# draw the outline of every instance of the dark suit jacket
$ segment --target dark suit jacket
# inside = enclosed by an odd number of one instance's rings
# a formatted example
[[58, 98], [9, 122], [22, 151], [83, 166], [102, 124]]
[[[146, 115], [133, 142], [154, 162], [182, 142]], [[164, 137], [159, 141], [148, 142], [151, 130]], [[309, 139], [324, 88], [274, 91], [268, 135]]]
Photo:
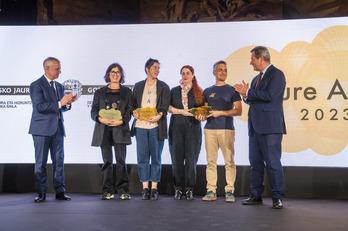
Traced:
[[268, 134], [279, 133], [286, 134], [286, 130], [283, 109], [283, 99], [286, 82], [285, 77], [282, 71], [271, 65], [267, 70], [263, 77], [257, 90], [255, 88], [257, 82], [258, 76], [257, 76], [252, 80], [251, 84], [246, 101], [250, 106], [248, 114], [249, 136], [251, 126], [257, 133], [262, 134]]
[[[122, 125], [113, 128], [113, 138], [115, 143], [122, 144], [131, 144], [130, 134], [129, 123], [133, 109], [132, 105], [131, 94], [131, 90], [127, 87], [120, 85], [120, 101], [118, 110], [122, 111], [121, 112], [123, 123]], [[99, 122], [98, 118], [98, 114], [100, 109], [105, 109], [105, 102], [106, 96], [107, 86], [104, 86], [96, 91], [94, 95], [92, 107], [91, 112], [91, 118], [96, 122], [95, 125], [92, 140], [92, 146], [100, 146], [103, 140], [104, 134], [105, 125]]]
[[[50, 136], [54, 135], [57, 130], [58, 126], [59, 118], [59, 113], [64, 127], [63, 118], [63, 112], [71, 109], [71, 106], [68, 110], [66, 106], [64, 106], [59, 111], [58, 101], [54, 92], [48, 82], [44, 75], [37, 80], [30, 84], [30, 95], [32, 102], [33, 111], [29, 130], [29, 134], [43, 136]], [[59, 101], [64, 95], [64, 86], [56, 81], [55, 82]], [[64, 135], [65, 137], [65, 130]]]
[[[158, 123], [159, 133], [159, 140], [167, 139], [168, 135], [167, 130], [167, 112], [169, 107], [170, 101], [170, 90], [168, 85], [164, 82], [157, 79], [157, 101], [156, 108], [158, 113], [162, 112], [163, 116], [161, 118], [157, 123]], [[141, 108], [141, 105], [143, 93], [145, 87], [146, 79], [135, 84], [133, 91], [133, 105], [134, 109]], [[136, 120], [134, 120], [132, 127], [132, 136], [134, 136], [135, 132], [134, 128]]]

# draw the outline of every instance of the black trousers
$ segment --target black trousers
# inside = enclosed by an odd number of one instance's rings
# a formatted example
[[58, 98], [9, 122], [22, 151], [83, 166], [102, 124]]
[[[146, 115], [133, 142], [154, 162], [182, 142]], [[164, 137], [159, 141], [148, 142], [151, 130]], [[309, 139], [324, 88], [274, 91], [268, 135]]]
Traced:
[[190, 190], [192, 191], [196, 184], [196, 167], [199, 155], [201, 149], [202, 137], [202, 131], [200, 123], [190, 123], [195, 118], [185, 118], [176, 116], [171, 122], [169, 132], [169, 147], [171, 155], [172, 162], [173, 180], [174, 188], [181, 191], [185, 189], [186, 190]]
[[[129, 180], [126, 162], [126, 145], [122, 144], [114, 143], [112, 135], [112, 128], [106, 128], [104, 133], [104, 137], [103, 142], [101, 146], [101, 150], [103, 161], [103, 165], [101, 169], [102, 173], [102, 192], [116, 193], [120, 195], [127, 193], [129, 193]], [[116, 163], [115, 175], [114, 176], [113, 159], [113, 155], [112, 150], [113, 146], [115, 155]]]

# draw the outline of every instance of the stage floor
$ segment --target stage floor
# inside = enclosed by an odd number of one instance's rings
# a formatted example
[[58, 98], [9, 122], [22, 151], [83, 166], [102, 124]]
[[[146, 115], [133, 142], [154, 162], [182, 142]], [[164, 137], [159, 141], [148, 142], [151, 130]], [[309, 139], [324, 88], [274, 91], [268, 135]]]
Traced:
[[132, 201], [123, 201], [118, 198], [107, 201], [102, 201], [99, 194], [67, 194], [72, 197], [72, 201], [58, 201], [54, 199], [55, 194], [48, 194], [45, 203], [33, 203], [35, 194], [31, 193], [13, 194], [1, 193], [0, 198], [0, 230], [27, 230], [73, 231], [140, 230], [247, 230], [267, 231], [274, 230], [284, 230], [288, 231], [295, 230], [313, 230], [317, 231], [324, 230], [347, 230], [348, 224], [348, 200], [301, 199], [285, 198], [283, 210], [276, 210], [271, 208], [271, 198], [264, 198], [263, 205], [247, 206], [240, 205], [243, 198], [236, 198], [236, 203], [226, 203], [223, 196], [214, 202], [205, 202], [201, 201], [202, 196], [195, 196], [194, 201], [175, 201], [171, 195], [160, 195], [159, 201], [142, 201], [140, 195], [132, 195]]

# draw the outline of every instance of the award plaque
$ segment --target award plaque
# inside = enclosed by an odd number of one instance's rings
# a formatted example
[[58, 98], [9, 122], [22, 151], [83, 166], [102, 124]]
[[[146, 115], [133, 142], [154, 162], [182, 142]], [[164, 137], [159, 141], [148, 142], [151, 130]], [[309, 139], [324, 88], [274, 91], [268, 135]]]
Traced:
[[139, 108], [134, 111], [138, 114], [140, 120], [147, 120], [152, 117], [158, 115], [157, 109], [152, 107], [148, 107], [144, 108]]
[[113, 108], [111, 109], [102, 109], [99, 111], [99, 115], [102, 119], [103, 118], [116, 121], [122, 120], [122, 118], [121, 111], [117, 110]]
[[206, 117], [207, 116], [211, 113], [208, 113], [213, 110], [211, 106], [201, 106], [203, 107], [192, 108], [188, 111], [195, 116], [200, 115], [202, 115]]

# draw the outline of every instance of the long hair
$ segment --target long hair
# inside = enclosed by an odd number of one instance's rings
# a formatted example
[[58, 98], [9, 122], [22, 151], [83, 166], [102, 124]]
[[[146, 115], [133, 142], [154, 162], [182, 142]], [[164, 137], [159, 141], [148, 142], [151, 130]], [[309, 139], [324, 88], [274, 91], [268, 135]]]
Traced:
[[[184, 65], [180, 70], [180, 74], [182, 74], [182, 70], [185, 68], [189, 69], [192, 73], [194, 76], [192, 82], [192, 87], [193, 93], [195, 100], [196, 104], [199, 105], [203, 105], [204, 101], [203, 91], [201, 87], [198, 85], [197, 78], [194, 74], [194, 69], [193, 67], [189, 65]], [[182, 80], [179, 81], [182, 82]]]

